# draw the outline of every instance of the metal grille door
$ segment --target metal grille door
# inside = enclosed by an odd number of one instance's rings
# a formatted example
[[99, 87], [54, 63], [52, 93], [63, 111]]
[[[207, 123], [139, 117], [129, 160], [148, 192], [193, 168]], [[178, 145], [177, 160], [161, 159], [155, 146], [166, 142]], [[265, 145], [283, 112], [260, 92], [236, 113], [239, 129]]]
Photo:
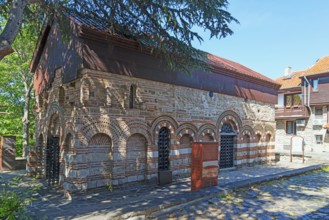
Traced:
[[169, 129], [164, 127], [165, 128], [161, 128], [159, 132], [158, 147], [159, 154], [158, 159], [158, 170], [169, 170], [169, 152], [170, 136]]
[[43, 149], [43, 145], [42, 141], [40, 142], [39, 140], [39, 142], [36, 149], [37, 159], [37, 174], [40, 175], [42, 174], [42, 159], [43, 153], [42, 155], [43, 151], [42, 153]]
[[48, 181], [48, 185], [54, 185], [58, 183], [59, 179], [60, 162], [59, 161], [60, 152], [59, 141], [59, 137], [50, 137], [48, 140], [47, 144], [46, 165], [46, 177]]
[[233, 167], [233, 151], [234, 141], [234, 137], [235, 136], [231, 135], [224, 136], [221, 136], [221, 141], [220, 160], [220, 164], [219, 164], [221, 169]]

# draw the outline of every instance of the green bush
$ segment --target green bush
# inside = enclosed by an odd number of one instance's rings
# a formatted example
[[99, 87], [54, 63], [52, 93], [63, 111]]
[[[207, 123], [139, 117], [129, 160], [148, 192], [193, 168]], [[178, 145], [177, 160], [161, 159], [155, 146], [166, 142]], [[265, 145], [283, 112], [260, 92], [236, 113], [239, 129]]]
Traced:
[[28, 213], [27, 207], [32, 204], [33, 199], [33, 195], [40, 189], [41, 185], [36, 182], [35, 179], [22, 181], [22, 177], [15, 177], [10, 180], [4, 180], [0, 175], [0, 189], [1, 187], [0, 196], [0, 219], [6, 220], [27, 219], [36, 219]]

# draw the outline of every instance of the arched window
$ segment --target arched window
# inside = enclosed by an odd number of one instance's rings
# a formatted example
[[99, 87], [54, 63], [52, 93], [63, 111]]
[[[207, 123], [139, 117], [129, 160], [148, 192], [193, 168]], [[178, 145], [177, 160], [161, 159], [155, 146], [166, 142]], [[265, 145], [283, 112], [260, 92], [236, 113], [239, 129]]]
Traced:
[[130, 87], [129, 103], [129, 108], [131, 109], [135, 107], [136, 91], [136, 85], [132, 84]]
[[80, 99], [81, 103], [85, 104], [88, 103], [91, 94], [90, 93], [90, 89], [89, 82], [85, 80], [84, 80], [81, 85], [81, 89], [80, 94], [81, 92]]
[[65, 100], [65, 91], [63, 87], [60, 87], [59, 90], [58, 103], [59, 101], [60, 106], [64, 106]]
[[259, 142], [261, 141], [261, 134], [258, 133], [256, 136], [256, 141]]
[[234, 133], [234, 131], [231, 125], [232, 124], [226, 123], [224, 124], [223, 125], [221, 129], [221, 132], [224, 133]]
[[106, 103], [107, 105], [111, 105], [112, 101], [111, 103], [112, 96], [111, 98], [111, 91], [110, 87], [106, 87]]

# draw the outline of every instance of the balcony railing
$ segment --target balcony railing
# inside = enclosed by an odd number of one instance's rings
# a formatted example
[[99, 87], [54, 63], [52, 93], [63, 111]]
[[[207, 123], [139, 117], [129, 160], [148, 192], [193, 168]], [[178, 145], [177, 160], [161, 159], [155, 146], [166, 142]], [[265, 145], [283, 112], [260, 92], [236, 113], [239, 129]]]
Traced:
[[309, 112], [306, 106], [302, 105], [297, 105], [299, 106], [275, 106], [275, 119], [297, 119], [308, 118], [309, 116]]

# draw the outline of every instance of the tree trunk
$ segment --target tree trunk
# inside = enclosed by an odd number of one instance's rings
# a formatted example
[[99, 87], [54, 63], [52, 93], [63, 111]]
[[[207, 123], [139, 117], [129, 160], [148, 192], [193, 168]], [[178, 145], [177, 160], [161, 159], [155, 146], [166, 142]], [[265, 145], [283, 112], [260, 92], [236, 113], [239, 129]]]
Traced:
[[25, 7], [28, 3], [28, 1], [26, 0], [13, 0], [9, 15], [8, 20], [4, 29], [0, 36], [0, 60], [1, 60], [7, 55], [13, 52], [11, 45], [15, 39], [20, 29], [23, 17], [23, 12]]
[[27, 155], [27, 149], [29, 142], [29, 125], [30, 121], [29, 120], [30, 107], [31, 93], [32, 87], [30, 84], [30, 87], [26, 90], [25, 91], [25, 97], [24, 112], [22, 120], [23, 126], [23, 138], [22, 155], [25, 159]]

